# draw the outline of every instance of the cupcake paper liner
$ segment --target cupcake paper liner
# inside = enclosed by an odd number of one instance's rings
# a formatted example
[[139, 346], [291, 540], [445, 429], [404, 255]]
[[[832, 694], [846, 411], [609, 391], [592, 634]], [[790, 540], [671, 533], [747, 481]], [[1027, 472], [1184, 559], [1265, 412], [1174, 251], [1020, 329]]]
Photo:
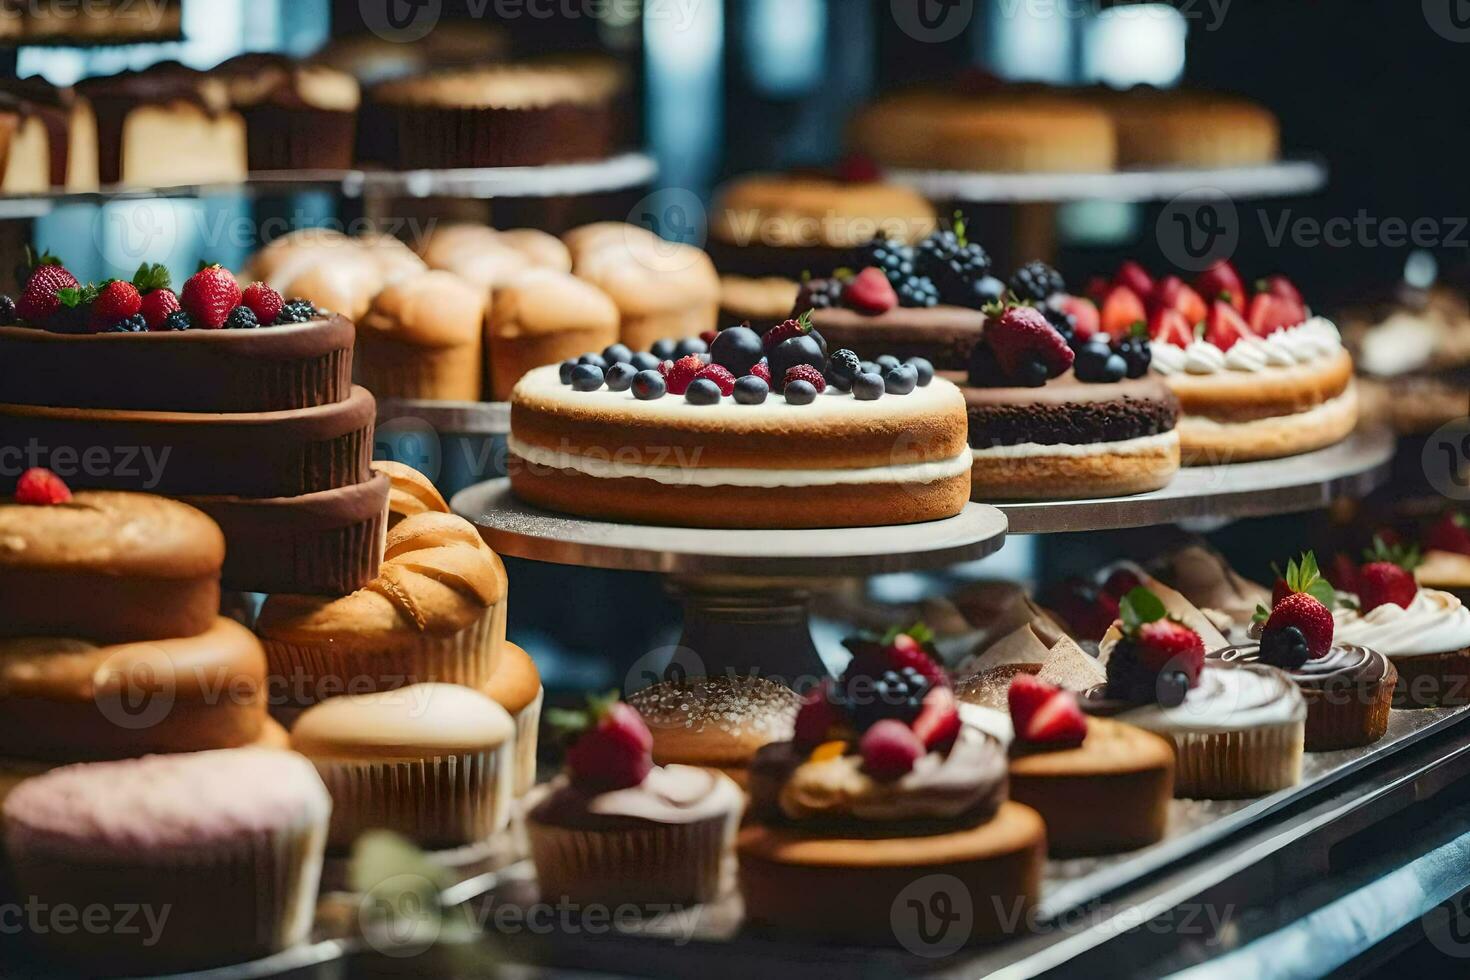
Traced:
[[1175, 796], [1179, 798], [1214, 799], [1233, 799], [1260, 796], [1294, 785], [1300, 781], [1304, 748], [1305, 722], [1297, 721], [1241, 731], [1211, 732], [1170, 732], [1176, 751]]
[[1398, 683], [1394, 693], [1393, 706], [1397, 708], [1424, 708], [1470, 704], [1470, 648], [1461, 650], [1423, 656], [1389, 657], [1399, 674]]
[[346, 170], [352, 168], [357, 125], [357, 112], [306, 107], [290, 108], [273, 104], [238, 108], [247, 126], [247, 150], [250, 171], [297, 170]]
[[686, 824], [655, 824], [634, 829], [585, 830], [559, 827], [527, 819], [526, 829], [539, 880], [542, 902], [554, 903], [563, 900], [581, 904], [661, 904], [688, 905], [711, 901], [720, 895], [722, 858], [732, 842], [737, 817], [735, 813]]
[[1344, 689], [1335, 689], [1324, 692], [1303, 690], [1308, 709], [1305, 727], [1305, 749], [1309, 752], [1331, 751], [1367, 745], [1380, 739], [1386, 733], [1397, 675], [1391, 664], [1385, 676], [1375, 685], [1357, 685]]
[[616, 101], [591, 105], [559, 104], [528, 109], [496, 108], [449, 108], [414, 105], [386, 105], [381, 108], [396, 133], [398, 162], [403, 169], [422, 169], [527, 166], [601, 159], [612, 156], [621, 147], [619, 106]]
[[319, 757], [313, 760], [334, 801], [329, 842], [334, 851], [346, 850], [365, 832], [378, 829], [394, 831], [428, 849], [439, 850], [464, 847], [487, 840], [509, 824], [516, 771], [514, 744], [507, 742], [497, 748], [481, 752], [419, 760], [340, 760]]
[[545, 692], [542, 686], [532, 702], [515, 715], [516, 734], [514, 796], [524, 797], [535, 786], [537, 773], [537, 757], [540, 720]]
[[356, 368], [359, 383], [381, 398], [477, 401], [481, 394], [482, 358], [478, 343], [447, 348], [427, 349], [390, 340], [368, 340], [357, 345]]

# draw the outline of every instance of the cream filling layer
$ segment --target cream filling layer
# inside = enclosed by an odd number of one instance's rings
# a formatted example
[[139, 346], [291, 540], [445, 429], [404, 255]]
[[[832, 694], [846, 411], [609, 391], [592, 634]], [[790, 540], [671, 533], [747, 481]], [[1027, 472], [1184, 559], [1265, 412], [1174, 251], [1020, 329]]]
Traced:
[[508, 439], [508, 447], [513, 454], [534, 466], [573, 471], [590, 477], [604, 479], [645, 479], [671, 486], [774, 488], [877, 484], [928, 484], [970, 473], [973, 463], [971, 449], [951, 459], [911, 464], [845, 469], [763, 469], [726, 467], [658, 466], [617, 461], [547, 449], [526, 443], [512, 435]]
[[1470, 647], [1470, 611], [1453, 594], [1433, 589], [1420, 589], [1407, 609], [1393, 604], [1382, 605], [1362, 615], [1355, 610], [1340, 609], [1335, 612], [1336, 626], [1335, 635], [1339, 642], [1364, 646], [1389, 656], [1402, 658], [1454, 652]]
[[1196, 429], [1227, 430], [1234, 432], [1249, 432], [1252, 427], [1275, 426], [1289, 419], [1293, 425], [1309, 426], [1315, 423], [1324, 423], [1338, 419], [1347, 412], [1356, 410], [1358, 399], [1355, 383], [1350, 383], [1343, 393], [1304, 412], [1268, 417], [1241, 422], [1223, 422], [1200, 415], [1184, 415], [1178, 424], [1182, 428], [1192, 427]]
[[1123, 441], [1082, 444], [1059, 444], [1051, 445], [1027, 443], [970, 450], [975, 460], [1045, 457], [1078, 458], [1099, 455], [1144, 455], [1176, 447], [1179, 442], [1178, 432], [1171, 430], [1164, 433]]

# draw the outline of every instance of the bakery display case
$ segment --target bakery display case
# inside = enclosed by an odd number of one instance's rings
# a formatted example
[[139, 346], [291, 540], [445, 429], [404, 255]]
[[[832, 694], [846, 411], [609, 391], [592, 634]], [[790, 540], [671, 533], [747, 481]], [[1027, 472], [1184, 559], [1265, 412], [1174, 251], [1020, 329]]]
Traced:
[[152, 5], [0, 4], [0, 446], [0, 977], [712, 976], [1293, 977], [1463, 973], [1470, 878], [1470, 471], [1470, 314], [1458, 218], [1464, 184], [1447, 160], [1360, 134], [1449, 131], [1459, 107], [1415, 74], [1452, 71], [1464, 31], [1440, 10], [1373, 2], [1349, 23], [1293, 1], [1258, 10], [1120, 1], [1065, 11], [1008, 5], [809, 0], [585, 6], [180, 0]]

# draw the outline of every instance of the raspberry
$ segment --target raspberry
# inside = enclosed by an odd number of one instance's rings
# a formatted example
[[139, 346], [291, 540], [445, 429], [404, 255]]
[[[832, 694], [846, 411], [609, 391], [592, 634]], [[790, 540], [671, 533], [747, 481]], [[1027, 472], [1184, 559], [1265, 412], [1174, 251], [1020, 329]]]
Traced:
[[804, 697], [795, 720], [793, 740], [797, 745], [806, 748], [814, 747], [829, 740], [832, 730], [843, 722], [841, 713], [831, 698], [831, 680], [825, 680]]
[[566, 764], [572, 783], [585, 792], [594, 793], [613, 791], [640, 785], [652, 769], [652, 736], [640, 714], [626, 703], [593, 701], [586, 726], [566, 754]]
[[986, 324], [984, 336], [1006, 376], [1025, 381], [1057, 377], [1072, 367], [1076, 356], [1060, 333], [1051, 326], [1040, 312], [1030, 307], [1016, 306], [1007, 309], [997, 318]]
[[170, 289], [157, 289], [142, 296], [141, 311], [151, 331], [160, 331], [166, 329], [167, 320], [171, 314], [180, 310], [181, 306], [177, 296]]
[[689, 386], [706, 366], [701, 358], [696, 355], [688, 355], [675, 362], [665, 361], [660, 369], [665, 378], [667, 389], [670, 394], [681, 396], [685, 394]]
[[694, 378], [699, 379], [708, 379], [718, 386], [722, 395], [728, 397], [733, 394], [736, 378], [729, 370], [719, 364], [711, 364], [703, 367]]
[[95, 328], [104, 328], [119, 322], [127, 320], [140, 312], [142, 308], [142, 299], [137, 289], [130, 283], [115, 279], [105, 285], [94, 301], [92, 311], [92, 323]]
[[918, 736], [906, 725], [899, 721], [885, 718], [873, 724], [862, 737], [859, 745], [864, 771], [875, 779], [883, 781], [893, 781], [912, 771], [917, 762], [926, 754], [925, 746]]
[[782, 388], [797, 381], [805, 381], [811, 384], [819, 395], [826, 390], [826, 381], [821, 371], [809, 364], [798, 364], [788, 369], [783, 379]]
[[218, 329], [224, 326], [232, 311], [240, 305], [241, 291], [234, 277], [220, 265], [214, 265], [203, 268], [184, 284], [181, 299], [183, 308], [189, 312], [198, 326], [210, 329]]
[[794, 319], [790, 319], [768, 330], [762, 337], [763, 348], [768, 353], [773, 350], [781, 343], [792, 338], [809, 334], [812, 330], [812, 321], [809, 311]]
[[260, 325], [274, 324], [284, 308], [285, 303], [281, 295], [265, 283], [257, 282], [244, 289], [241, 302], [254, 313]]
[[72, 500], [72, 495], [68, 487], [55, 473], [43, 468], [32, 468], [22, 473], [17, 482], [14, 497], [15, 503], [25, 505], [52, 505], [68, 503]]
[[762, 360], [752, 367], [749, 374], [766, 382], [769, 387], [772, 383], [772, 380], [768, 361]]

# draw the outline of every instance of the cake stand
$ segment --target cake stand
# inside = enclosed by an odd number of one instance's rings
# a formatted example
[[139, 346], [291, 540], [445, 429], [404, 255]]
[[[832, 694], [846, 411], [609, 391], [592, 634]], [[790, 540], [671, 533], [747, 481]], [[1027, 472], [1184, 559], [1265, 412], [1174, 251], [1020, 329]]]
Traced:
[[825, 580], [940, 568], [988, 556], [1002, 546], [1007, 526], [1003, 513], [988, 505], [970, 504], [956, 517], [922, 524], [883, 527], [798, 530], [707, 530], [615, 523], [554, 514], [527, 505], [513, 495], [507, 478], [472, 486], [453, 497], [453, 510], [478, 526], [486, 542], [502, 555], [558, 564], [663, 574], [668, 587], [686, 606], [682, 647], [688, 654], [675, 666], [691, 675], [757, 674], [798, 688], [828, 674], [809, 630], [811, 595]]

